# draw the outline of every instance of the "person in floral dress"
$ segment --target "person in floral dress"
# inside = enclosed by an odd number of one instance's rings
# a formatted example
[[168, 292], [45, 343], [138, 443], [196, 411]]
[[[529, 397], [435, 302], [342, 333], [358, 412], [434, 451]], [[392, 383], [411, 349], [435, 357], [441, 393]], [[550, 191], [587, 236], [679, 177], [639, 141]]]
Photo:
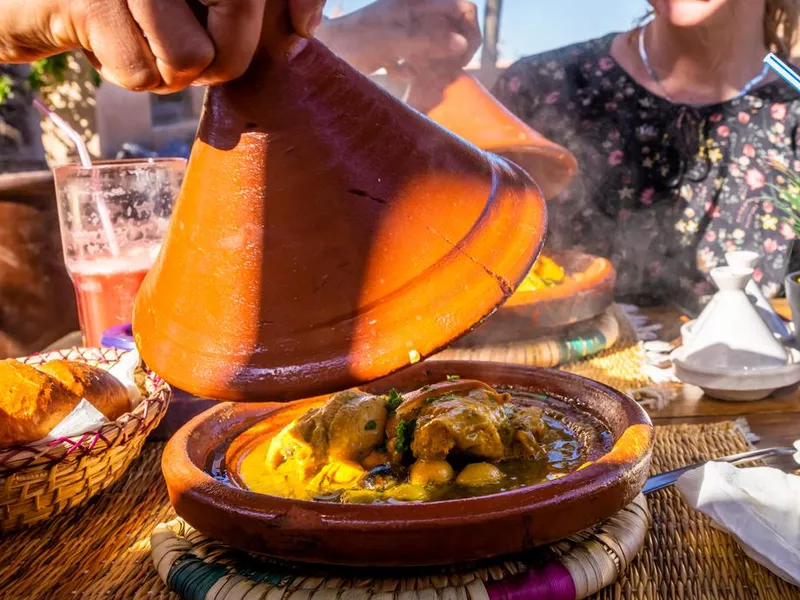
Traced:
[[[724, 253], [740, 249], [755, 250], [763, 257], [754, 276], [768, 296], [780, 294], [786, 270], [800, 268], [793, 254], [794, 232], [770, 198], [773, 186], [785, 183], [774, 162], [800, 172], [797, 143], [800, 120], [800, 94], [761, 68], [768, 47], [787, 58], [790, 53], [798, 2], [751, 0], [653, 0], [653, 19], [631, 32], [610, 35], [518, 61], [501, 76], [493, 92], [514, 113], [545, 136], [571, 150], [579, 160], [579, 172], [570, 187], [550, 204], [548, 246], [575, 247], [610, 258], [618, 270], [618, 298], [641, 304], [674, 304], [694, 315], [715, 290], [707, 275], [711, 268], [725, 263]], [[786, 25], [780, 35], [775, 27], [780, 21]]]

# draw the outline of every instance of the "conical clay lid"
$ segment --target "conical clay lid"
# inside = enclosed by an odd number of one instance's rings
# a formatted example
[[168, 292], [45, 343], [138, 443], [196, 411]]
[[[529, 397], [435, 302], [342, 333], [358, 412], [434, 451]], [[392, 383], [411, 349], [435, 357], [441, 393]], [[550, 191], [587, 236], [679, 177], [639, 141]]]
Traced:
[[162, 251], [137, 297], [133, 327], [137, 345], [145, 362], [174, 386], [204, 397], [251, 401], [284, 400], [333, 391], [381, 377], [431, 354], [472, 328], [508, 297], [528, 271], [539, 252], [545, 232], [546, 210], [537, 187], [521, 169], [462, 141], [386, 93], [336, 57], [317, 41], [304, 41], [289, 33], [285, 7], [270, 1], [260, 51], [242, 79], [209, 90], [182, 189]]
[[509, 158], [528, 172], [539, 186], [547, 199], [553, 198], [569, 184], [577, 169], [577, 161], [573, 154], [561, 146], [552, 142], [531, 128], [508, 110], [472, 76], [461, 70], [443, 82], [443, 72], [433, 69], [418, 76], [411, 85], [408, 102], [437, 123], [480, 148]]

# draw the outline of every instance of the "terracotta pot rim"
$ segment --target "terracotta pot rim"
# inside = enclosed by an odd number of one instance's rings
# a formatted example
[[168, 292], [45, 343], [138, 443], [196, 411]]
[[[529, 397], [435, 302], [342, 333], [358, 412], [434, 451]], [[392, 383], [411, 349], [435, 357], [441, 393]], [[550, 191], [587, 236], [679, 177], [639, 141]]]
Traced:
[[[616, 281], [616, 271], [611, 262], [606, 258], [577, 251], [569, 250], [561, 252], [556, 252], [549, 254], [544, 251], [544, 255], [556, 257], [561, 256], [591, 259], [592, 263], [585, 270], [575, 273], [569, 273], [573, 278], [561, 284], [543, 290], [515, 292], [504, 304], [505, 308], [518, 307], [572, 296], [594, 288], [607, 287], [613, 288]], [[581, 277], [575, 280], [576, 275]]]
[[[558, 479], [501, 493], [463, 499], [418, 503], [390, 504], [350, 504], [296, 500], [261, 494], [224, 483], [214, 478], [188, 457], [190, 441], [196, 431], [219, 415], [236, 407], [237, 403], [225, 402], [193, 418], [176, 433], [165, 448], [162, 463], [165, 477], [169, 480], [173, 466], [182, 463], [180, 468], [193, 478], [196, 484], [187, 493], [202, 502], [221, 493], [236, 500], [231, 509], [236, 512], [258, 513], [261, 508], [271, 511], [312, 509], [323, 516], [325, 528], [352, 527], [354, 511], [358, 513], [358, 522], [373, 528], [415, 528], [434, 523], [463, 520], [463, 515], [441, 516], [442, 510], [454, 507], [470, 507], [471, 519], [477, 522], [494, 519], [501, 515], [513, 515], [526, 512], [529, 507], [525, 500], [533, 494], [540, 497], [546, 492], [545, 499], [536, 501], [538, 505], [544, 506], [563, 501], [559, 496], [571, 491], [580, 496], [601, 492], [606, 485], [611, 485], [619, 472], [638, 463], [651, 452], [654, 436], [651, 421], [640, 405], [624, 394], [598, 382], [562, 371], [519, 365], [504, 365], [514, 371], [537, 373], [544, 372], [563, 381], [580, 380], [583, 385], [618, 401], [628, 418], [626, 429], [609, 452], [588, 466]], [[248, 403], [245, 408], [253, 418], [243, 418], [247, 426], [236, 427], [236, 434], [241, 433], [272, 412], [287, 408], [291, 403]], [[436, 361], [438, 369], [457, 369], [467, 363], [477, 367], [499, 365], [480, 361]], [[635, 437], [637, 452], [632, 455], [620, 446], [630, 442], [626, 435]], [[411, 506], [420, 515], [410, 521], [406, 515]], [[264, 502], [270, 502], [270, 507], [259, 507]]]

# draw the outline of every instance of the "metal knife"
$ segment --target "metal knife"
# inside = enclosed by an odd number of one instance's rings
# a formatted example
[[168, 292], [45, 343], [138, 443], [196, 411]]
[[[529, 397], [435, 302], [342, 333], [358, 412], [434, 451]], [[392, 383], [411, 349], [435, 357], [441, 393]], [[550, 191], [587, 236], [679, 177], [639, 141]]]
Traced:
[[[795, 447], [778, 447], [751, 451], [716, 459], [713, 462], [724, 462], [735, 464], [776, 456], [795, 455], [795, 459], [800, 465], [800, 440], [795, 443]], [[648, 494], [673, 485], [681, 475], [696, 468], [700, 467], [710, 461], [703, 462], [659, 474], [651, 477], [647, 480], [643, 489], [643, 493]]]

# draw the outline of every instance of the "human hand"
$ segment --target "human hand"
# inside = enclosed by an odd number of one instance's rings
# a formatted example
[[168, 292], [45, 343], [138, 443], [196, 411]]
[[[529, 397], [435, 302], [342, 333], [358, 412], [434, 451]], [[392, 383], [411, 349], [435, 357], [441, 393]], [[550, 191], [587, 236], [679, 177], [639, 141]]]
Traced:
[[476, 6], [468, 0], [378, 0], [364, 8], [337, 19], [330, 20], [319, 30], [318, 37], [336, 53], [362, 72], [369, 74], [384, 67], [391, 75], [405, 79], [417, 71], [427, 69], [432, 63], [444, 61], [453, 62], [459, 67], [466, 65], [482, 42]]
[[[66, 51], [82, 49], [105, 79], [132, 90], [171, 93], [193, 84], [211, 85], [234, 79], [244, 73], [258, 47], [266, 3], [277, 0], [3, 0], [0, 12], [0, 62], [14, 63], [29, 62]], [[309, 37], [320, 22], [325, 0], [288, 0], [293, 27], [301, 36]]]

